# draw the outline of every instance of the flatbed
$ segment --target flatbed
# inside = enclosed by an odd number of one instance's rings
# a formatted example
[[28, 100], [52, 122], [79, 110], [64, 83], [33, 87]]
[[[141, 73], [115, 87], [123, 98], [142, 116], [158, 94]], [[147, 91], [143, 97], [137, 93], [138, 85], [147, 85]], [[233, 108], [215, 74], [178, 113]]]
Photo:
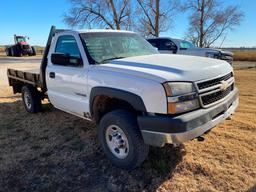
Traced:
[[40, 81], [40, 76], [39, 69], [27, 70], [22, 70], [12, 69], [8, 69], [7, 72], [9, 83], [9, 85], [13, 87], [14, 94], [15, 93], [20, 92], [19, 87], [20, 87], [19, 84], [24, 83], [30, 84], [36, 87], [37, 87], [41, 88], [42, 84]]

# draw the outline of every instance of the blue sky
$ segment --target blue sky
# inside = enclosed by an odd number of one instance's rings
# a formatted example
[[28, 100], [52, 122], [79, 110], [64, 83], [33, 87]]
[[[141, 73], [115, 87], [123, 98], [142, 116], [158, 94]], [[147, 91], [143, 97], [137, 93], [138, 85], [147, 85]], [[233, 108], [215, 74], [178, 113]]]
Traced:
[[[63, 21], [63, 15], [65, 11], [67, 11], [70, 6], [67, 0], [27, 0], [25, 1], [21, 0], [0, 0], [0, 21], [1, 25], [0, 30], [0, 45], [13, 43], [13, 34], [30, 36], [30, 43], [34, 45], [40, 45], [44, 46], [47, 39], [48, 33], [51, 25], [55, 25], [59, 28], [69, 28]], [[256, 0], [226, 0], [224, 4], [237, 4], [244, 13], [245, 15], [241, 26], [237, 27], [234, 31], [229, 32], [224, 42], [223, 47], [256, 46]], [[188, 13], [176, 15], [175, 22], [170, 30], [161, 34], [163, 36], [167, 36], [179, 38], [183, 38], [188, 26]], [[214, 44], [219, 47], [221, 40]]]

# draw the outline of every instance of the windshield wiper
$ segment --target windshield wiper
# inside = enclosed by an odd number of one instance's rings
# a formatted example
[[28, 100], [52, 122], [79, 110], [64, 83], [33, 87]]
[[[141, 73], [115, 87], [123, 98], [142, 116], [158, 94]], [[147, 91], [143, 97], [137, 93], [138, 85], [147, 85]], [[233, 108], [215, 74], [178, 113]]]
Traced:
[[124, 57], [113, 57], [111, 58], [105, 59], [100, 62], [102, 63], [106, 63], [107, 61], [111, 61], [112, 60], [126, 58]]

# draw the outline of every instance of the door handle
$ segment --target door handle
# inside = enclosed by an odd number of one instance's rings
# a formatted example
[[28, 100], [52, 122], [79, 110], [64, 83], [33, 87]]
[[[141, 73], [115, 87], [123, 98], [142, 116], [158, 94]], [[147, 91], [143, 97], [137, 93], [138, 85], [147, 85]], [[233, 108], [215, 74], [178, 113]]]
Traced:
[[50, 78], [55, 78], [55, 73], [54, 72], [50, 72], [49, 75]]

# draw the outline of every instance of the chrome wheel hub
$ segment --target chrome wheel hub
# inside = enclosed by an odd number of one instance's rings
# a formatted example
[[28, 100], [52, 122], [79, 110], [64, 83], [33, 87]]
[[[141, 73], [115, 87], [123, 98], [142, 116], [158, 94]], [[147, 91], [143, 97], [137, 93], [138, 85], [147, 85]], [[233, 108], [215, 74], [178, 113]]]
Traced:
[[30, 107], [32, 106], [30, 97], [28, 92], [25, 91], [24, 96], [24, 101], [28, 109], [32, 108]]
[[115, 125], [110, 125], [106, 130], [105, 138], [108, 146], [113, 155], [120, 159], [123, 159], [127, 157], [129, 152], [129, 147], [128, 140], [125, 134], [121, 128]]

